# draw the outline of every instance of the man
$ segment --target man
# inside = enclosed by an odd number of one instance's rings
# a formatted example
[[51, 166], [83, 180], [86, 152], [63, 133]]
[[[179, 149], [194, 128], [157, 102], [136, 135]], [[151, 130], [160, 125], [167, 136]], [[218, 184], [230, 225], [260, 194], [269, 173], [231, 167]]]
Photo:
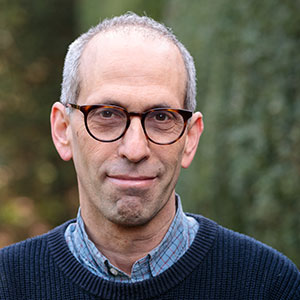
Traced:
[[70, 47], [66, 58], [63, 78], [61, 102], [54, 104], [51, 113], [52, 138], [59, 154], [63, 160], [73, 160], [77, 175], [80, 205], [77, 219], [69, 221], [46, 234], [3, 249], [0, 255], [0, 299], [215, 299], [300, 299], [300, 275], [298, 270], [286, 257], [272, 249], [250, 238], [228, 230], [199, 215], [185, 215], [182, 210], [180, 197], [174, 193], [181, 167], [187, 168], [193, 160], [203, 128], [201, 113], [195, 111], [195, 71], [192, 58], [184, 47], [168, 29], [149, 18], [131, 13], [105, 21], [77, 39]]

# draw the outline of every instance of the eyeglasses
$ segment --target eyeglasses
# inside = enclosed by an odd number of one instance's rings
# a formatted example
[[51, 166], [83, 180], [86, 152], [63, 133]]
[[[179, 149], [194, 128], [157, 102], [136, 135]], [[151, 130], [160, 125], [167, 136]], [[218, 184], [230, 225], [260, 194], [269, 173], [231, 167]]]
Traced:
[[113, 142], [121, 138], [126, 132], [130, 125], [131, 119], [129, 118], [137, 116], [141, 118], [142, 127], [146, 137], [153, 143], [161, 145], [168, 145], [174, 143], [181, 138], [185, 130], [188, 120], [192, 117], [193, 113], [189, 110], [165, 108], [154, 108], [142, 113], [130, 112], [121, 107], [110, 105], [78, 105], [70, 103], [65, 106], [80, 110], [84, 115], [85, 127], [89, 134], [95, 139], [102, 142]]

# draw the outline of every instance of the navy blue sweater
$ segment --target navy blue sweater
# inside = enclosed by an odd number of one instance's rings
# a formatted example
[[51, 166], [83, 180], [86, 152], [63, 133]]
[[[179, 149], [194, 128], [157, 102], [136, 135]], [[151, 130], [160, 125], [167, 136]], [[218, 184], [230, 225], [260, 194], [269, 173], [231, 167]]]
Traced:
[[293, 299], [300, 299], [300, 274], [295, 265], [284, 256], [273, 249], [253, 239], [224, 228], [201, 216], [196, 216], [200, 224], [200, 228], [192, 245], [182, 258], [170, 268], [160, 275], [151, 279], [132, 284], [114, 283], [104, 280], [92, 274], [75, 259], [69, 250], [64, 238], [64, 232], [70, 221], [39, 237], [27, 240], [0, 250], [0, 300], [50, 300], [115, 299], [163, 299], [167, 300], [218, 299], [280, 299], [284, 300]]

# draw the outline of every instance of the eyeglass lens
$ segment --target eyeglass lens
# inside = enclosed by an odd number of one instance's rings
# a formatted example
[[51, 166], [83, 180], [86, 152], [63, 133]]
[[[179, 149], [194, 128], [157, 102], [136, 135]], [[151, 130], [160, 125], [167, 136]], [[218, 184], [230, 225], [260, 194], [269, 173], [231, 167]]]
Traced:
[[[161, 109], [163, 110], [157, 110], [149, 111], [144, 117], [143, 126], [146, 134], [153, 142], [161, 144], [168, 144], [178, 139], [184, 130], [185, 124], [183, 117], [177, 112]], [[128, 117], [124, 110], [107, 107], [99, 107], [90, 111], [87, 117], [87, 126], [91, 134], [99, 140], [104, 141], [110, 141], [118, 139], [123, 134], [126, 129]]]

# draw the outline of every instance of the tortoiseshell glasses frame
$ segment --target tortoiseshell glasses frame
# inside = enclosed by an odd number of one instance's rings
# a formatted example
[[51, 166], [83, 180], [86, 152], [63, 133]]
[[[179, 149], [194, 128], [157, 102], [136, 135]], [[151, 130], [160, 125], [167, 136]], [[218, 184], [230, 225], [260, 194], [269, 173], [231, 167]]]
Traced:
[[141, 113], [133, 112], [129, 112], [125, 109], [121, 107], [113, 105], [80, 105], [69, 103], [65, 107], [70, 107], [81, 111], [84, 116], [85, 127], [90, 136], [101, 142], [113, 142], [124, 136], [131, 123], [131, 117], [139, 117], [141, 120], [142, 128], [147, 139], [156, 144], [161, 145], [169, 145], [174, 143], [182, 137], [187, 126], [188, 121], [192, 116], [194, 112], [184, 109], [162, 108], [154, 108]]

